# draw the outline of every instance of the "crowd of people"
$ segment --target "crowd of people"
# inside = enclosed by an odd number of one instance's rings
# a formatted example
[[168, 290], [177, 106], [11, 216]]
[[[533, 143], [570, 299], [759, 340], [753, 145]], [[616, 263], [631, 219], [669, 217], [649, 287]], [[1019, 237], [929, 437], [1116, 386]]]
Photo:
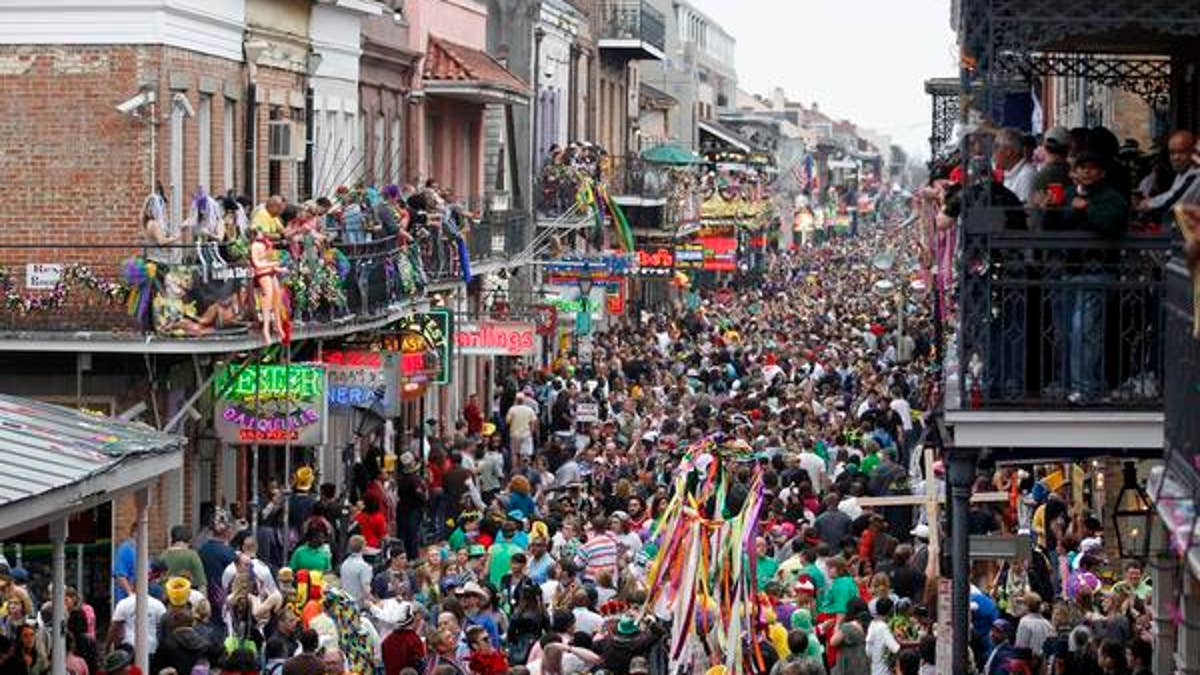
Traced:
[[[894, 220], [769, 255], [758, 275], [726, 276], [677, 290], [670, 304], [620, 320], [593, 337], [589, 358], [568, 354], [545, 368], [516, 364], [484, 400], [471, 394], [458, 420], [432, 421], [389, 456], [379, 432], [359, 438], [353, 476], [344, 486], [320, 482], [311, 466], [298, 468], [287, 491], [275, 484], [258, 513], [217, 509], [198, 533], [178, 526], [150, 568], [149, 649], [153, 673], [263, 672], [272, 675], [435, 675], [612, 674], [931, 675], [943, 635], [936, 614], [941, 562], [928, 545], [945, 527], [914, 505], [872, 506], [870, 497], [945, 493], [942, 463], [927, 435], [928, 415], [942, 396], [929, 276], [938, 243], [908, 221]], [[1150, 584], [1142, 566], [1110, 557], [1101, 526], [1060, 466], [978, 467], [976, 490], [1009, 493], [1008, 502], [972, 504], [971, 533], [1029, 536], [1029, 557], [973, 564], [969, 644], [975, 673], [1143, 675], [1150, 670]], [[105, 631], [76, 589], [68, 589], [67, 662], [71, 675], [134, 675], [136, 550], [131, 532], [115, 553], [113, 618]], [[1006, 134], [999, 135], [991, 190], [1029, 201], [1064, 200], [1083, 222], [1098, 221], [1105, 164], [1091, 149], [1073, 151], [1074, 172], [1044, 180], [1024, 170]], [[0, 674], [43, 675], [49, 664], [49, 603], [37, 604], [24, 576], [3, 564], [0, 568]], [[729, 557], [741, 572], [711, 577], [707, 552], [681, 563], [674, 528], [684, 520], [721, 533], [733, 522], [748, 524]], [[405, 239], [417, 197], [391, 185], [379, 195], [375, 215], [385, 235]], [[359, 198], [312, 206], [327, 226], [305, 229], [306, 237], [355, 239]], [[234, 226], [287, 239], [286, 206], [274, 197], [242, 222], [238, 203], [222, 206]], [[943, 223], [964, 187], [943, 175], [923, 198], [940, 200]], [[1195, 172], [1189, 139], [1175, 135], [1177, 176]], [[682, 577], [704, 589], [703, 598], [663, 590], [688, 587]], [[910, 290], [899, 296], [878, 293], [882, 279]], [[736, 632], [722, 632], [733, 614], [749, 618]], [[1044, 143], [1051, 158], [1062, 133], [1051, 129]], [[1158, 175], [1151, 184], [1194, 186]]]

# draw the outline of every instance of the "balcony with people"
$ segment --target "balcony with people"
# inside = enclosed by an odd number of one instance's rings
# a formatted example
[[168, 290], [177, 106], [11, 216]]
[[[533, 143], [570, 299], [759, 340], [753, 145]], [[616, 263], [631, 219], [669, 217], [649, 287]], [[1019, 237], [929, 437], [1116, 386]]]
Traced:
[[1167, 262], [1179, 245], [1178, 207], [1200, 199], [1200, 158], [1196, 155], [1194, 93], [1175, 76], [1196, 66], [1178, 47], [1200, 31], [1195, 15], [1181, 20], [1178, 8], [1157, 2], [1150, 18], [1113, 31], [1115, 6], [1082, 14], [1049, 3], [1021, 0], [1021, 11], [995, 12], [999, 0], [962, 0], [956, 13], [963, 56], [955, 125], [934, 115], [934, 135], [948, 138], [933, 154], [946, 160], [935, 166], [922, 217], [927, 233], [926, 261], [933, 275], [945, 336], [946, 412], [959, 446], [998, 448], [1077, 448], [1161, 452], [1165, 382], [1175, 364], [1165, 355], [1164, 344], [1171, 339], [1166, 299], [1169, 277]]
[[184, 221], [173, 225], [160, 190], [144, 200], [139, 216], [145, 236], [135, 241], [113, 241], [102, 244], [34, 243], [0, 245], [0, 254], [9, 265], [0, 274], [4, 300], [0, 320], [0, 335], [7, 343], [22, 342], [38, 349], [74, 349], [81, 340], [97, 349], [130, 347], [179, 351], [247, 349], [278, 341], [311, 337], [331, 337], [383, 325], [416, 302], [469, 281], [472, 270], [503, 262], [506, 250], [476, 245], [480, 223], [490, 223], [496, 216], [479, 217], [462, 201], [429, 185], [421, 190], [391, 185], [381, 187], [340, 187], [333, 196], [290, 205], [276, 195], [257, 207], [244, 198], [197, 194], [186, 208]]
[[598, 48], [627, 60], [665, 60], [666, 17], [647, 0], [601, 0], [598, 9]]

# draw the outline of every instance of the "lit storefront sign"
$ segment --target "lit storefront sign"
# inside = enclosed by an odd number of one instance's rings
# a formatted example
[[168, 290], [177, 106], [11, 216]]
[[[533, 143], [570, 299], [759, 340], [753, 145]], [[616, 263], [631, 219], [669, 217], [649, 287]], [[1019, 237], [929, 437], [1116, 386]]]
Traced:
[[703, 236], [694, 238], [692, 242], [677, 245], [675, 249], [675, 267], [679, 269], [713, 271], [737, 271], [737, 253], [738, 243], [736, 237]]
[[327, 374], [327, 397], [330, 414], [350, 412], [354, 407], [370, 407], [378, 403], [385, 412], [394, 408], [400, 366], [394, 361], [389, 369], [387, 353], [363, 349], [324, 350], [322, 357]]
[[450, 381], [451, 365], [451, 351], [453, 326], [451, 314], [445, 310], [433, 310], [403, 318], [394, 323], [391, 332], [381, 337], [381, 345], [384, 350], [400, 353], [400, 378], [406, 383], [424, 383], [445, 384]]
[[512, 322], [479, 321], [479, 322], [460, 325], [455, 332], [454, 341], [457, 351], [462, 354], [473, 355], [525, 356], [535, 353], [537, 329], [533, 324]]
[[217, 399], [215, 430], [221, 440], [231, 443], [254, 443], [262, 445], [281, 445], [312, 446], [325, 444], [327, 412], [327, 386], [325, 369], [318, 365], [301, 364], [283, 365], [279, 364], [255, 365], [225, 364], [215, 378], [214, 390]]
[[636, 255], [636, 273], [641, 276], [664, 276], [669, 275], [673, 272], [675, 264], [674, 252], [670, 249], [665, 247], [661, 247], [654, 250], [637, 250]]

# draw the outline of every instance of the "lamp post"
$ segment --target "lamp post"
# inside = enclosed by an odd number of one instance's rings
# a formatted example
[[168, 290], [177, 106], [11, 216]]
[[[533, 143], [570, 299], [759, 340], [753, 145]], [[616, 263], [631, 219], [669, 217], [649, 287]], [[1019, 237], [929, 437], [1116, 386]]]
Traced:
[[1128, 461], [1123, 464], [1123, 484], [1118, 496], [1113, 515], [1113, 521], [1121, 556], [1128, 559], [1145, 560], [1149, 553], [1151, 527], [1154, 517], [1154, 510], [1146, 493], [1138, 482], [1136, 468], [1134, 462]]

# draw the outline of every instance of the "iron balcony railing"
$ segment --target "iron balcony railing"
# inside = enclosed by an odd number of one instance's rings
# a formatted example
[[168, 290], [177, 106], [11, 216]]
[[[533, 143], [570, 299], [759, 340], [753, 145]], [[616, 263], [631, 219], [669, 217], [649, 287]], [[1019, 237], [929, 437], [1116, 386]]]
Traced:
[[1132, 235], [1112, 241], [1081, 232], [997, 232], [973, 234], [968, 230], [963, 241], [958, 322], [961, 408], [1062, 408], [1081, 407], [1161, 410], [1163, 405], [1163, 371], [1165, 264], [1171, 242], [1163, 236]]
[[469, 239], [471, 260], [483, 262], [509, 259], [522, 251], [528, 242], [527, 226], [530, 219], [526, 213], [517, 211], [493, 211], [487, 213], [478, 221], [473, 224]]
[[601, 7], [600, 40], [636, 40], [652, 46], [661, 51], [665, 49], [666, 23], [664, 15], [645, 0], [602, 0]]
[[611, 168], [607, 177], [610, 187], [610, 192], [615, 195], [635, 196], [650, 199], [662, 199], [667, 196], [670, 185], [666, 171], [663, 167], [649, 164], [636, 155], [612, 157]]
[[[243, 242], [232, 244], [200, 244], [165, 246], [137, 244], [72, 245], [48, 244], [0, 244], [0, 329], [11, 334], [45, 332], [79, 333], [156, 334], [165, 337], [227, 337], [251, 330], [257, 320], [248, 245]], [[285, 271], [279, 277], [287, 292], [291, 317], [296, 325], [366, 319], [385, 315], [389, 307], [422, 296], [430, 286], [452, 284], [462, 280], [457, 243], [449, 236], [416, 227], [416, 241], [410, 246], [399, 246], [393, 236], [318, 247], [283, 241], [274, 243]]]
[[1193, 485], [1200, 488], [1200, 466], [1196, 463], [1200, 454], [1200, 401], [1200, 339], [1193, 335], [1194, 316], [1193, 279], [1181, 260], [1175, 259], [1166, 268], [1165, 358], [1170, 367], [1166, 374], [1165, 421], [1166, 455], [1176, 467], [1186, 467]]

